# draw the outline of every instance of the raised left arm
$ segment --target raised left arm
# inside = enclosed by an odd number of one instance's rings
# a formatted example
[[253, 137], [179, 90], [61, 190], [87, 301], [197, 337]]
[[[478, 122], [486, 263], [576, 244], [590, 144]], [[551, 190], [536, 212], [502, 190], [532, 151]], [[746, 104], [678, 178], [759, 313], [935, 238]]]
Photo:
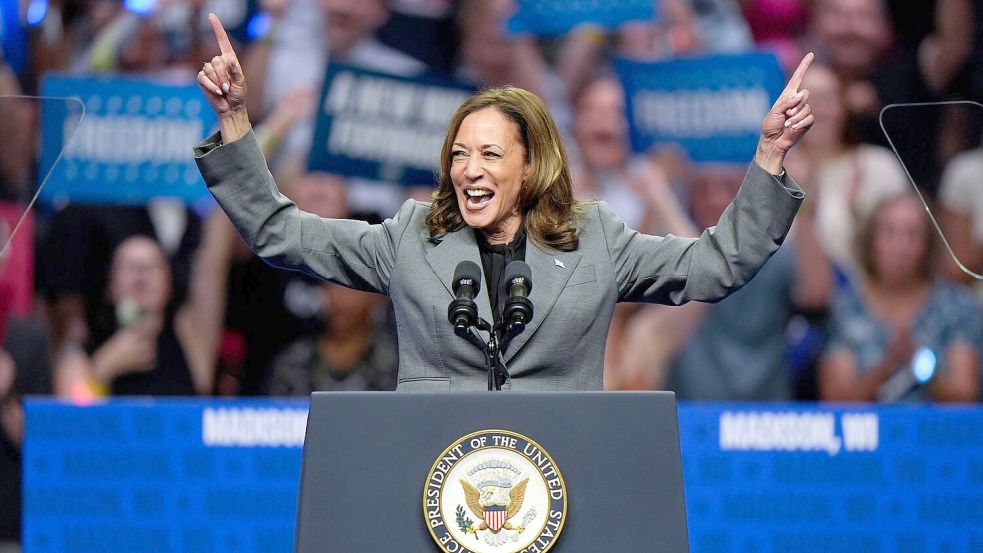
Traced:
[[801, 82], [814, 56], [810, 53], [805, 56], [763, 121], [757, 152], [737, 196], [724, 212], [716, 226], [708, 229], [697, 239], [672, 236], [661, 237], [649, 236], [627, 228], [604, 204], [600, 204], [600, 218], [618, 284], [620, 300], [680, 304], [691, 300], [717, 301], [749, 281], [783, 242], [805, 193], [782, 169], [785, 156], [815, 122], [808, 102], [809, 90], [800, 90]]

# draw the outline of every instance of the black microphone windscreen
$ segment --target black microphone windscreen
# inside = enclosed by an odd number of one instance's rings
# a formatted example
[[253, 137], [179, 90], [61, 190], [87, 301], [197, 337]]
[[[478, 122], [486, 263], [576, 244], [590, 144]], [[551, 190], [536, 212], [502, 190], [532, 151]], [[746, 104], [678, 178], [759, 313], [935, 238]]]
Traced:
[[520, 277], [524, 278], [527, 291], [531, 291], [532, 285], [531, 268], [526, 262], [519, 260], [513, 260], [506, 267], [504, 273], [506, 276], [505, 282], [507, 283], [512, 281], [515, 277]]
[[480, 292], [481, 271], [476, 263], [469, 261], [461, 261], [456, 267], [453, 280], [453, 289], [455, 294], [457, 294], [457, 289], [461, 284], [463, 280], [469, 279], [476, 295]]

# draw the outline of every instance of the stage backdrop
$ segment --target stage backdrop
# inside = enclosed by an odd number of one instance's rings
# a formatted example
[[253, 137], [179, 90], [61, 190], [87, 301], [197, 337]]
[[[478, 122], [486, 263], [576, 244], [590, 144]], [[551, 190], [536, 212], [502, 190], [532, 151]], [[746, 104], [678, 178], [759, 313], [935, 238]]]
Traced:
[[[692, 552], [697, 553], [887, 552], [964, 553], [983, 551], [983, 409], [918, 407], [834, 408], [806, 404], [730, 405], [683, 404], [678, 408]], [[27, 402], [27, 440], [24, 453], [24, 553], [291, 552], [307, 401], [119, 401], [81, 408], [35, 399]], [[612, 512], [611, 531], [646, 531], [642, 528], [619, 528]]]

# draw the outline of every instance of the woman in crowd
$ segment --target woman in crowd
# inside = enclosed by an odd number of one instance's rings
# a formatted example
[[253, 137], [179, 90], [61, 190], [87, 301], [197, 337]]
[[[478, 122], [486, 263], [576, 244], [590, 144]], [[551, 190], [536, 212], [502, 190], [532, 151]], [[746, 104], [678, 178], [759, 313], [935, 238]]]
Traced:
[[803, 83], [812, 93], [811, 103], [816, 115], [823, 123], [812, 130], [790, 156], [787, 165], [803, 182], [810, 181], [810, 202], [815, 202], [817, 230], [827, 254], [837, 270], [848, 279], [859, 275], [853, 246], [859, 222], [867, 217], [874, 205], [884, 198], [905, 191], [909, 186], [892, 152], [881, 147], [860, 143], [852, 128], [844, 100], [844, 84], [828, 66], [814, 64]]
[[[977, 347], [981, 340], [981, 316], [970, 292], [962, 286], [934, 280], [936, 238], [918, 196], [906, 193], [886, 200], [875, 208], [861, 230], [858, 242], [858, 257], [866, 278], [862, 286], [843, 288], [833, 304], [830, 325], [831, 338], [820, 367], [820, 394], [823, 399], [842, 401], [907, 400], [975, 401], [979, 394], [979, 354]], [[929, 380], [923, 385], [919, 385], [915, 376]]]
[[228, 265], [228, 223], [216, 216], [209, 219], [208, 226], [216, 229], [206, 233], [206, 239], [196, 256], [189, 296], [183, 304], [173, 293], [173, 281], [167, 257], [158, 243], [150, 237], [138, 235], [124, 240], [114, 251], [106, 293], [107, 303], [111, 308], [100, 315], [84, 351], [74, 351], [64, 354], [55, 369], [54, 386], [57, 395], [84, 401], [102, 395], [209, 395], [213, 392], [216, 355], [222, 326], [221, 320], [225, 298], [225, 273], [218, 269]]

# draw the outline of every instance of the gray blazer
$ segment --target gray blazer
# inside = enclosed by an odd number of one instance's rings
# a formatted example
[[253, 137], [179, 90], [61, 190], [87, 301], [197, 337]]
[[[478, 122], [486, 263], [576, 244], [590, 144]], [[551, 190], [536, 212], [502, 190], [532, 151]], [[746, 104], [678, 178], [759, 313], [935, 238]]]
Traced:
[[[525, 256], [534, 280], [530, 299], [535, 306], [533, 319], [503, 354], [512, 378], [504, 387], [516, 390], [601, 390], [605, 342], [616, 301], [681, 304], [691, 300], [718, 301], [747, 282], [779, 247], [805, 194], [789, 177], [776, 178], [752, 162], [739, 193], [715, 227], [705, 231], [699, 239], [649, 236], [627, 228], [604, 202], [588, 204], [578, 251], [562, 252], [545, 248], [530, 239]], [[195, 159], [209, 189], [253, 251], [274, 266], [297, 270], [356, 289], [389, 294], [395, 309], [400, 347], [398, 391], [486, 390], [483, 353], [456, 335], [447, 319], [447, 306], [454, 297], [450, 287], [456, 264], [465, 259], [481, 265], [474, 231], [468, 227], [431, 239], [423, 221], [431, 205], [413, 200], [405, 202], [394, 217], [374, 226], [359, 221], [327, 219], [303, 212], [278, 191], [253, 133], [224, 146], [218, 133], [195, 147]], [[488, 284], [483, 281], [477, 303], [480, 315], [490, 320]]]

